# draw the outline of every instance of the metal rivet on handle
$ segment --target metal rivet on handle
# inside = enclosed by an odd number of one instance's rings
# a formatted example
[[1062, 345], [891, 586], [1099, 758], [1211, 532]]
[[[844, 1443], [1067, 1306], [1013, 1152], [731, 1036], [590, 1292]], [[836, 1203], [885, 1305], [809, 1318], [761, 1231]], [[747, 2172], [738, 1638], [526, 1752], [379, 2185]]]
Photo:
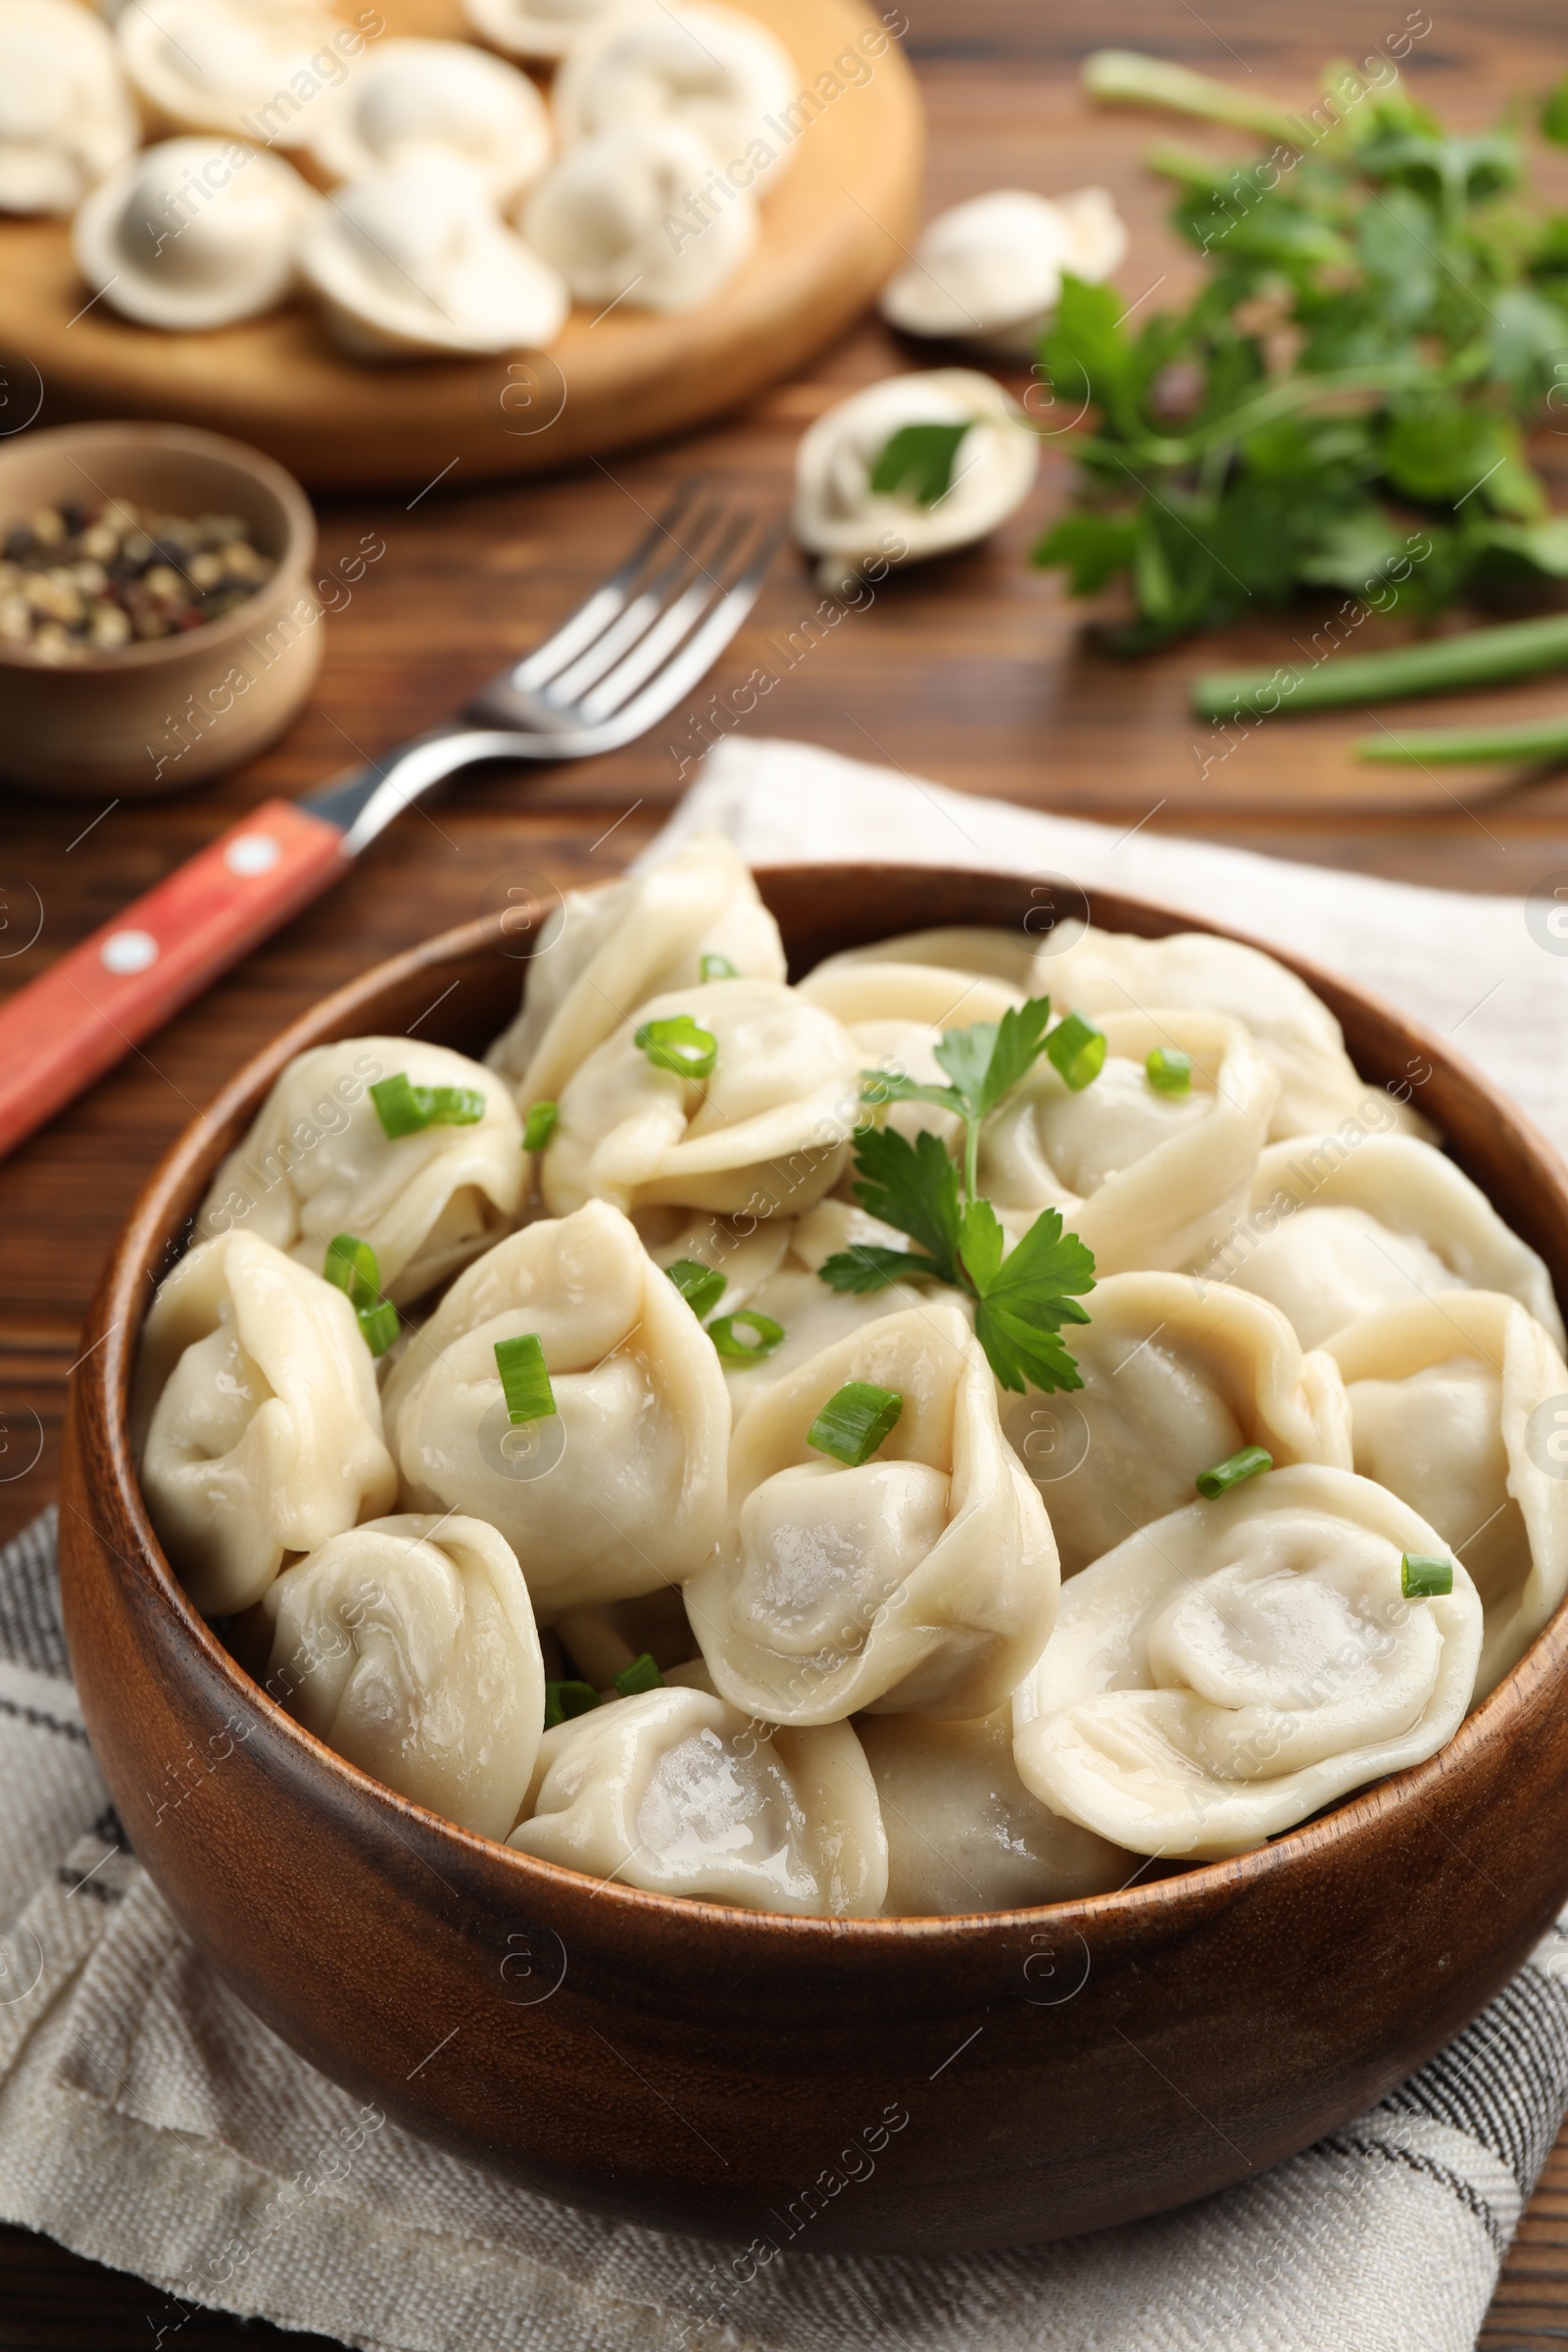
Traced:
[[105, 940], [100, 950], [100, 961], [109, 972], [122, 976], [137, 974], [150, 968], [160, 954], [158, 942], [147, 931], [129, 928], [112, 933]]
[[231, 873], [244, 877], [259, 876], [271, 870], [279, 860], [282, 853], [277, 842], [268, 835], [259, 833], [243, 833], [236, 836], [228, 845], [223, 854], [223, 862]]

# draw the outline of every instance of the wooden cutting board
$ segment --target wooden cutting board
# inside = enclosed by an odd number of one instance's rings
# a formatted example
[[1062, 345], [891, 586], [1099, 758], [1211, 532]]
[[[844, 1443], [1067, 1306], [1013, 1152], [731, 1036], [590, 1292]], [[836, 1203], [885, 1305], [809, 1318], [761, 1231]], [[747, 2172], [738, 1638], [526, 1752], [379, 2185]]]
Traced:
[[[363, 366], [340, 357], [306, 303], [231, 327], [195, 334], [170, 334], [121, 320], [79, 278], [66, 223], [28, 221], [0, 224], [0, 336], [10, 409], [24, 410], [42, 398], [45, 420], [109, 416], [162, 418], [209, 427], [265, 449], [315, 488], [421, 487], [461, 466], [463, 480], [528, 473], [676, 433], [729, 409], [802, 366], [864, 309], [901, 258], [916, 218], [924, 127], [915, 81], [895, 39], [875, 61], [858, 52], [862, 82], [832, 74], [833, 61], [881, 22], [857, 0], [730, 0], [775, 31], [796, 60], [802, 92], [816, 89], [824, 101], [796, 140], [792, 168], [761, 209], [761, 238], [751, 260], [711, 308], [670, 318], [621, 305], [599, 319], [578, 309], [549, 354]], [[460, 35], [465, 25], [458, 0], [381, 0], [389, 34]]]

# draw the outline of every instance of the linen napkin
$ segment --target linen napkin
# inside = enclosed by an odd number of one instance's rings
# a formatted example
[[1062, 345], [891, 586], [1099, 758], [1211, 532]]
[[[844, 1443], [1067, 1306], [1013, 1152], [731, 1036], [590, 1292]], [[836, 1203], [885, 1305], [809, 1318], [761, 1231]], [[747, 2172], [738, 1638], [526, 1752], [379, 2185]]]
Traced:
[[[392, 2352], [1469, 2352], [1512, 2232], [1568, 2103], [1568, 1929], [1560, 1925], [1485, 2014], [1410, 2082], [1311, 2151], [1184, 2211], [1046, 2248], [932, 2258], [783, 2255], [757, 2271], [725, 2245], [609, 2223], [507, 2185], [363, 2108], [290, 2051], [216, 1982], [127, 1849], [87, 1746], [60, 1632], [51, 1514], [0, 1553], [0, 2213], [146, 2281], [150, 2341], [171, 2342], [197, 2304]], [[1225, 918], [1348, 969], [1462, 1036], [1558, 1139], [1568, 1140], [1568, 1102], [1554, 1104], [1547, 1082], [1568, 1027], [1568, 976], [1533, 938], [1522, 904], [1405, 889], [1044, 818], [858, 766], [803, 746], [732, 742], [721, 749], [651, 856], [716, 825], [756, 860], [852, 855], [998, 865], [1125, 888]]]

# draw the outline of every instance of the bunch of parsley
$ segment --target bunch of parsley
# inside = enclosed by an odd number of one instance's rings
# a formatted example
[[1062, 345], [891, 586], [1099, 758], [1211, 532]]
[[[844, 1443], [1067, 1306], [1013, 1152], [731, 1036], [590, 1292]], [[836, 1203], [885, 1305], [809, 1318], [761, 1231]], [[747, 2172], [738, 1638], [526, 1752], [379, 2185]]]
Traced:
[[[1135, 653], [1311, 591], [1339, 590], [1422, 616], [1464, 597], [1490, 603], [1538, 600], [1568, 573], [1568, 517], [1554, 519], [1520, 431], [1547, 403], [1568, 412], [1568, 215], [1544, 213], [1525, 200], [1522, 147], [1513, 128], [1457, 137], [1396, 86], [1362, 96], [1313, 144], [1279, 145], [1241, 171], [1200, 152], [1163, 146], [1150, 160], [1177, 184], [1173, 223], [1203, 255], [1207, 279], [1186, 308], [1126, 318], [1112, 290], [1068, 278], [1039, 355], [1063, 422], [1080, 411], [1091, 428], [1072, 438], [1082, 479], [1075, 503], [1035, 550], [1039, 564], [1064, 567], [1078, 596], [1126, 581], [1135, 615], [1112, 641]], [[1544, 133], [1568, 144], [1568, 106], [1559, 92], [1542, 116]]]

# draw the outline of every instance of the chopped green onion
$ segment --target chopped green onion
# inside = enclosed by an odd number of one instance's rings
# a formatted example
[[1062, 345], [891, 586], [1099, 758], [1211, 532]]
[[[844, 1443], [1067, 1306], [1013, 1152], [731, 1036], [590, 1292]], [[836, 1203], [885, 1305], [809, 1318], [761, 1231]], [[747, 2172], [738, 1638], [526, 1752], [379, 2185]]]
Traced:
[[1192, 706], [1198, 715], [1224, 718], [1275, 710], [1292, 713], [1494, 685], [1568, 667], [1568, 616], [1552, 615], [1545, 618], [1445, 635], [1383, 653], [1354, 656], [1337, 655], [1312, 666], [1211, 674], [1199, 678], [1191, 692]]
[[516, 1425], [553, 1416], [558, 1412], [539, 1336], [530, 1333], [495, 1343], [494, 1353], [511, 1423]]
[[545, 1682], [544, 1727], [547, 1731], [595, 1709], [600, 1704], [599, 1695], [593, 1686], [584, 1681], [564, 1679]]
[[1453, 1565], [1449, 1559], [1418, 1554], [1405, 1554], [1401, 1557], [1400, 1580], [1403, 1597], [1431, 1597], [1448, 1595], [1453, 1590]]
[[1271, 1454], [1261, 1446], [1251, 1446], [1242, 1449], [1221, 1463], [1200, 1474], [1195, 1481], [1199, 1494], [1206, 1498], [1215, 1498], [1242, 1483], [1274, 1467]]
[[399, 1319], [396, 1307], [381, 1297], [378, 1261], [371, 1246], [352, 1235], [339, 1234], [328, 1245], [322, 1269], [324, 1278], [347, 1295], [357, 1314], [363, 1336], [373, 1356], [383, 1355], [398, 1335]]
[[1361, 760], [1421, 765], [1517, 761], [1560, 760], [1568, 757], [1568, 718], [1560, 716], [1522, 724], [1442, 729], [1416, 729], [1357, 738], [1351, 747], [1354, 757]]
[[447, 1086], [425, 1087], [413, 1085], [406, 1072], [398, 1072], [371, 1085], [368, 1091], [384, 1133], [392, 1141], [441, 1125], [474, 1125], [483, 1120], [487, 1107], [485, 1096], [476, 1090]]
[[1070, 1013], [1048, 1036], [1045, 1046], [1046, 1054], [1070, 1090], [1082, 1091], [1101, 1073], [1106, 1054], [1106, 1036], [1076, 1013]]
[[560, 1116], [559, 1104], [555, 1101], [543, 1100], [531, 1105], [527, 1113], [523, 1138], [523, 1150], [531, 1153], [543, 1152], [552, 1138]]
[[723, 955], [707, 951], [700, 957], [700, 979], [705, 983], [712, 981], [740, 977], [736, 966]]
[[1173, 1097], [1185, 1097], [1191, 1093], [1193, 1074], [1193, 1062], [1190, 1054], [1177, 1048], [1155, 1048], [1146, 1056], [1146, 1073], [1150, 1084], [1156, 1092]]
[[666, 1070], [686, 1079], [700, 1079], [710, 1075], [716, 1059], [717, 1046], [714, 1036], [686, 1014], [682, 1014], [645, 1024], [635, 1032], [635, 1043], [655, 1067]]
[[[736, 1362], [760, 1362], [769, 1356], [785, 1338], [784, 1328], [770, 1317], [749, 1309], [742, 1309], [717, 1319], [708, 1326], [709, 1335], [720, 1356]], [[740, 1334], [742, 1325], [753, 1333], [750, 1344]]]
[[613, 1687], [623, 1698], [663, 1687], [663, 1678], [652, 1655], [644, 1652], [613, 1678]]
[[693, 1260], [680, 1259], [665, 1267], [666, 1275], [701, 1322], [719, 1301], [727, 1286], [726, 1277], [720, 1272]]
[[903, 1412], [904, 1399], [901, 1394], [856, 1380], [845, 1385], [826, 1403], [808, 1432], [808, 1445], [852, 1467], [865, 1464], [892, 1431]]
[[1092, 52], [1083, 62], [1080, 78], [1088, 92], [1102, 103], [1128, 103], [1149, 106], [1258, 132], [1266, 139], [1299, 149], [1305, 129], [1301, 118], [1288, 113], [1282, 106], [1178, 65], [1134, 52], [1108, 49]]

